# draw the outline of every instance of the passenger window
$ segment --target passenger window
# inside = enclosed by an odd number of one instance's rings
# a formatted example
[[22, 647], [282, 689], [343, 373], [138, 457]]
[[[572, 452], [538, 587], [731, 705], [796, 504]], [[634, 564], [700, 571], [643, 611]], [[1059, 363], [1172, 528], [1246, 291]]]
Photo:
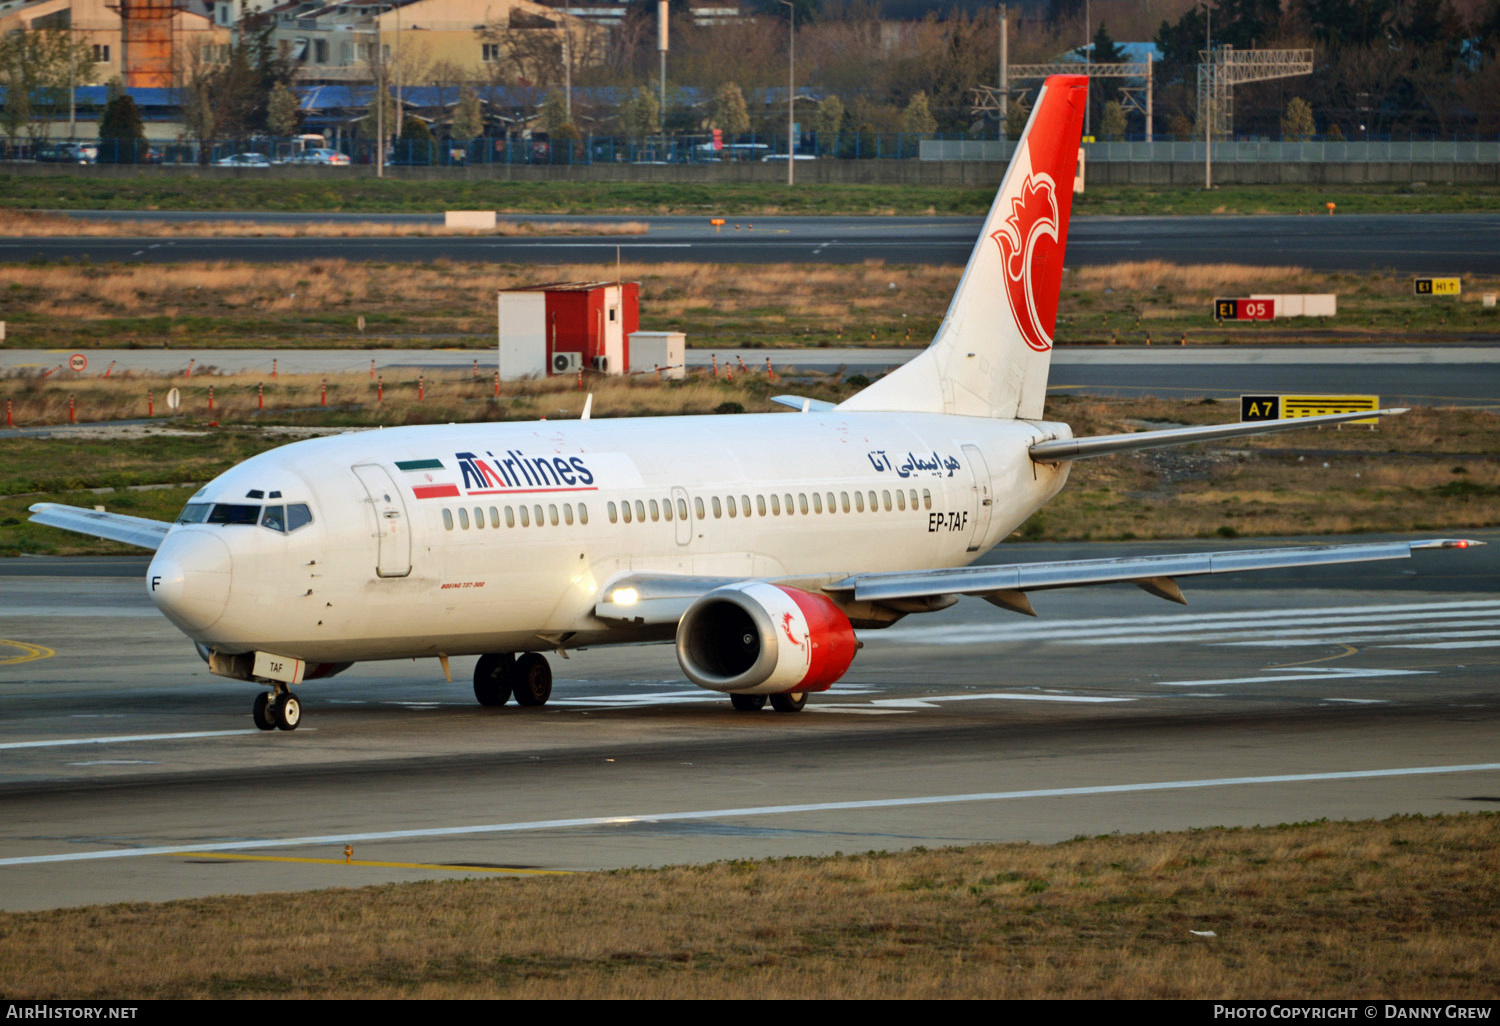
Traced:
[[872, 513], [878, 511], [877, 495], [872, 489], [868, 494], [868, 498], [869, 508]]
[[910, 489], [908, 493], [911, 509], [914, 511], [918, 509], [918, 500], [917, 491], [914, 489]]
[[277, 532], [286, 533], [285, 521], [284, 507], [279, 505], [265, 507], [261, 519], [261, 526]]
[[[847, 513], [850, 512], [850, 500], [848, 492], [841, 492], [840, 494], [843, 512]], [[830, 495], [830, 510], [833, 506], [832, 498]]]
[[677, 502], [678, 519], [684, 521], [688, 519], [688, 507], [685, 499], [680, 498], [676, 500]]
[[308, 505], [303, 503], [287, 505], [287, 515], [286, 528], [289, 533], [297, 530], [301, 527], [311, 523], [313, 518]]
[[530, 525], [529, 515], [527, 506], [521, 505], [519, 509], [520, 526], [525, 527], [531, 526]]
[[653, 522], [659, 520], [659, 505], [657, 500], [651, 499], [649, 502], [650, 517]]
[[904, 512], [906, 508], [905, 491], [898, 489], [895, 494], [897, 509]]
[[702, 520], [706, 518], [704, 502], [701, 497], [695, 497], [694, 503], [697, 519]]
[[787, 515], [792, 515], [794, 508], [793, 496], [788, 492], [784, 497], [784, 501]]
[[630, 503], [627, 501], [621, 503], [622, 516], [623, 522], [628, 524], [632, 522], [632, 515]]
[[451, 510], [444, 508], [441, 512], [445, 529], [450, 531], [454, 529], [454, 522]]
[[713, 514], [716, 519], [722, 517], [722, 507], [721, 500], [715, 495], [711, 500], [713, 510]]
[[892, 498], [891, 493], [888, 489], [882, 491], [883, 502], [885, 511], [890, 512], [892, 509]]
[[854, 499], [856, 512], [864, 512], [864, 504], [862, 492], [856, 491], [854, 494]]
[[506, 506], [504, 510], [506, 526], [513, 529], [516, 525], [514, 512], [514, 508], [510, 506]]
[[778, 496], [774, 493], [771, 494], [770, 501], [771, 514], [775, 516], [781, 515], [781, 509]]
[[490, 524], [492, 528], [498, 528], [500, 524], [499, 512], [496, 506], [491, 506], [489, 509]]
[[931, 491], [925, 488], [922, 493], [923, 497], [923, 504], [925, 509], [931, 510], [932, 506]]
[[549, 504], [548, 509], [549, 522], [556, 527], [559, 523], [559, 513], [557, 505], [553, 504]]
[[607, 507], [608, 515], [611, 523], [617, 522], [617, 508], [615, 502], [609, 501]]
[[480, 507], [474, 507], [474, 519], [476, 529], [482, 529], [485, 525], [484, 509]]
[[578, 515], [579, 523], [585, 525], [588, 523], [588, 515], [586, 507], [583, 503], [578, 504]]
[[460, 527], [466, 530], [470, 527], [467, 509], [465, 508], [459, 508], [458, 512], [458, 516]]
[[765, 497], [762, 495], [757, 495], [756, 499], [757, 513], [761, 516], [767, 516], [767, 509]]
[[798, 493], [798, 506], [801, 513], [805, 515], [808, 513], [808, 502], [806, 494], [802, 493]]
[[813, 512], [820, 514], [823, 512], [822, 497], [820, 493], [813, 492], [812, 497]]
[[737, 506], [735, 498], [731, 496], [726, 497], [726, 502], [728, 515], [732, 518], [737, 515]]
[[833, 492], [828, 492], [826, 495], [828, 512], [832, 513], [837, 511], [836, 510], [835, 496]]
[[563, 517], [566, 525], [571, 525], [574, 523], [573, 508], [571, 504], [564, 504], [562, 508]]
[[638, 521], [644, 523], [646, 519], [645, 505], [642, 500], [637, 499], [634, 504], [635, 506], [636, 517]]
[[747, 517], [751, 515], [751, 505], [749, 495], [741, 495], [741, 507], [744, 515]]
[[538, 526], [543, 526], [543, 510], [541, 504], [532, 506], [535, 525]]

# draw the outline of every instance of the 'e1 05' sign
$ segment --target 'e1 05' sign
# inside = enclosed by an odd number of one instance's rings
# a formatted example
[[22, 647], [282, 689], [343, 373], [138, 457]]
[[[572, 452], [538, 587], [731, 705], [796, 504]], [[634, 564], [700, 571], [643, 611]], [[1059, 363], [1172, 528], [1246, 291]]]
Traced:
[[1270, 320], [1275, 318], [1275, 299], [1225, 299], [1221, 298], [1214, 301], [1214, 317], [1218, 320]]

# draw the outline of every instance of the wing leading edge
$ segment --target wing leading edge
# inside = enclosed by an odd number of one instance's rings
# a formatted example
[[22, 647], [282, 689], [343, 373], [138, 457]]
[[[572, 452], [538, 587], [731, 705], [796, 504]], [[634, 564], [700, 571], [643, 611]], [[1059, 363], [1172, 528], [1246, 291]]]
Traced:
[[37, 503], [30, 506], [30, 521], [70, 531], [136, 546], [155, 551], [173, 525], [150, 519], [53, 503]]

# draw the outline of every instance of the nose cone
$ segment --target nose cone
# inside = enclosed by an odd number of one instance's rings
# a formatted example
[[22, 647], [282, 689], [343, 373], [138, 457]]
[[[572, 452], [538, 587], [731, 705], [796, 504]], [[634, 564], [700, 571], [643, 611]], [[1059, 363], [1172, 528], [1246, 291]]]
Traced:
[[148, 591], [153, 601], [170, 620], [185, 632], [200, 631], [212, 626], [223, 614], [230, 592], [232, 562], [229, 549], [217, 535], [201, 530], [180, 530], [169, 534], [158, 550], [148, 569]]

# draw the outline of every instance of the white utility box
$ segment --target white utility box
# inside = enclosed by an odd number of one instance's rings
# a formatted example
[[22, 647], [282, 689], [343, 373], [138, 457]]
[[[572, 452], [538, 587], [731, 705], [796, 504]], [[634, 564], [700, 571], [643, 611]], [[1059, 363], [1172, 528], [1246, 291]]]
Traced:
[[630, 334], [630, 372], [640, 374], [653, 373], [659, 368], [662, 378], [685, 379], [685, 334], [681, 332], [637, 331]]

